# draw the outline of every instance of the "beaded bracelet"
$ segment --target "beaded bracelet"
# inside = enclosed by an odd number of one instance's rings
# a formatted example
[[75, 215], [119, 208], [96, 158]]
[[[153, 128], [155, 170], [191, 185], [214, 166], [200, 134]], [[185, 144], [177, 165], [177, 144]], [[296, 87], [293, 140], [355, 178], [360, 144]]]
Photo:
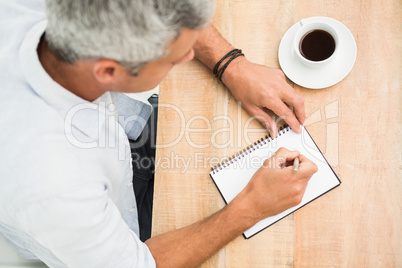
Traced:
[[[236, 58], [240, 56], [244, 56], [244, 55], [240, 49], [234, 49], [230, 51], [224, 56], [223, 56], [221, 60], [217, 62], [217, 63], [214, 67], [213, 72], [216, 77], [219, 78], [220, 81], [222, 81], [222, 76], [224, 72], [230, 63], [232, 61]], [[228, 61], [219, 69], [220, 66], [223, 61], [228, 58], [229, 57], [230, 57]]]

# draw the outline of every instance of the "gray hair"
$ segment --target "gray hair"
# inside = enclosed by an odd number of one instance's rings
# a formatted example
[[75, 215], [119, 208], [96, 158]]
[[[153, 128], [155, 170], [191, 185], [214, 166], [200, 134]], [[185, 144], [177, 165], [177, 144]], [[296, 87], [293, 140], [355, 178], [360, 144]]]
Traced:
[[214, 12], [214, 0], [46, 0], [48, 23], [45, 36], [49, 48], [59, 59], [71, 63], [80, 60], [95, 60], [105, 58], [115, 60], [129, 69], [132, 74], [137, 73], [145, 64], [163, 57], [169, 53], [168, 45], [179, 36], [182, 29], [186, 28], [195, 30], [206, 26]]

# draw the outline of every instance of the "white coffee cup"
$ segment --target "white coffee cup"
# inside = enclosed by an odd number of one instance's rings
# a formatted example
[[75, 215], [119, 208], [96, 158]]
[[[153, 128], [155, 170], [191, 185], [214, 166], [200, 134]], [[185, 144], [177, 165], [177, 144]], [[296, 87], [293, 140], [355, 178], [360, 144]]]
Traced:
[[[293, 51], [294, 56], [304, 64], [309, 67], [314, 68], [320, 68], [332, 61], [336, 56], [338, 52], [339, 42], [339, 36], [335, 28], [327, 23], [314, 21], [307, 22], [303, 19], [299, 21], [300, 27], [296, 33], [294, 38]], [[301, 54], [300, 49], [300, 43], [305, 34], [306, 34], [314, 30], [320, 30], [328, 32], [333, 38], [335, 42], [335, 49], [331, 56], [323, 60], [319, 61], [313, 61], [306, 58]]]

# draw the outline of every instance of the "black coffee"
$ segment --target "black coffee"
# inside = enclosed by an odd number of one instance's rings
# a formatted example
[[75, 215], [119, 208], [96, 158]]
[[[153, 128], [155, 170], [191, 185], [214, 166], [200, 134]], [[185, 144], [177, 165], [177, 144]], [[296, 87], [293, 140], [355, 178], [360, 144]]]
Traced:
[[335, 49], [335, 41], [331, 34], [323, 30], [313, 30], [306, 33], [301, 39], [299, 45], [299, 49], [302, 56], [309, 60], [314, 61], [321, 61], [326, 59], [330, 57], [334, 53]]

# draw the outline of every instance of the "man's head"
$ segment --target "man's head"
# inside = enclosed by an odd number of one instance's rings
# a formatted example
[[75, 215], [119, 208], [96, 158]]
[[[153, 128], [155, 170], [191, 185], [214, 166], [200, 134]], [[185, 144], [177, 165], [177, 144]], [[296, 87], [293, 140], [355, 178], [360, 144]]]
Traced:
[[[213, 14], [214, 5], [213, 0], [75, 0], [47, 0], [47, 10], [48, 24], [45, 37], [49, 50], [61, 60], [73, 64], [81, 61], [94, 63], [94, 67], [100, 70], [93, 70], [97, 79], [103, 81], [110, 72], [124, 72], [136, 79], [128, 82], [142, 82], [143, 90], [146, 90], [160, 82], [174, 64], [192, 57], [193, 53], [191, 49], [196, 39], [197, 30], [207, 25]], [[133, 91], [129, 87], [121, 91]], [[143, 82], [143, 72], [146, 76]], [[171, 64], [170, 69], [167, 64]], [[153, 79], [148, 78], [153, 75]]]

